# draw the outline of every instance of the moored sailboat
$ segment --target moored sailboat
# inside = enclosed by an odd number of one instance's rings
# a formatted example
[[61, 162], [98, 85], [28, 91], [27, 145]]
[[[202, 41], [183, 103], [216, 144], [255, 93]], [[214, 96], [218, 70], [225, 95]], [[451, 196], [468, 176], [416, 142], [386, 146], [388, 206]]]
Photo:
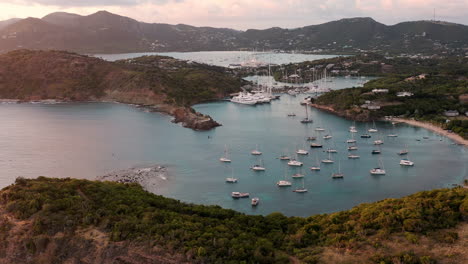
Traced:
[[231, 160], [228, 156], [228, 149], [226, 144], [225, 146], [223, 158], [222, 156], [219, 160], [222, 162], [230, 163], [231, 161]]

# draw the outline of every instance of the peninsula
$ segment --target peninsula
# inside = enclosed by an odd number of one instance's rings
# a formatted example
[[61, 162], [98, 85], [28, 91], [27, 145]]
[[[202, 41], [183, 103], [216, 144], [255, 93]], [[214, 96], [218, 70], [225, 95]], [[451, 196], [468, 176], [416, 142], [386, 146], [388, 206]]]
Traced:
[[196, 130], [207, 130], [220, 125], [210, 117], [192, 110], [191, 105], [205, 101], [221, 98], [240, 89], [241, 85], [241, 79], [236, 77], [224, 68], [177, 60], [169, 57], [155, 56], [149, 56], [114, 62], [109, 62], [98, 58], [62, 51], [43, 51], [18, 50], [0, 55], [0, 98], [14, 100], [21, 102], [45, 100], [53, 100], [70, 102], [79, 101], [112, 101], [145, 106], [157, 111], [174, 116], [174, 121]]

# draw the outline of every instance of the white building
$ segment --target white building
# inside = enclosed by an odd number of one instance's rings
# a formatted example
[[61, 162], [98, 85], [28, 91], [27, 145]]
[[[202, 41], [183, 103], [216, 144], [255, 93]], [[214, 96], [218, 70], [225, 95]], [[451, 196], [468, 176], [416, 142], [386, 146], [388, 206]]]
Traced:
[[409, 92], [398, 92], [397, 95], [397, 97], [410, 97], [414, 95], [413, 93]]
[[444, 112], [444, 115], [448, 117], [454, 117], [459, 116], [459, 112], [456, 110], [448, 110]]
[[373, 89], [372, 92], [375, 93], [387, 93], [390, 91], [387, 89]]

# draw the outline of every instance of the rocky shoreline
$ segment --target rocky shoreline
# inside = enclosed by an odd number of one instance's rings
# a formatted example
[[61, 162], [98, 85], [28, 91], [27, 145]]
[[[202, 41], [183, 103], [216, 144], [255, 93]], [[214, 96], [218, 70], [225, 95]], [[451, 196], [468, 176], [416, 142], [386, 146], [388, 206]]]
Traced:
[[170, 176], [170, 171], [167, 166], [159, 165], [152, 165], [150, 166], [146, 166], [136, 167], [115, 171], [96, 177], [97, 180], [102, 181], [110, 181], [122, 183], [137, 183], [142, 186], [146, 190], [155, 193], [166, 184], [168, 183]]
[[370, 113], [368, 110], [364, 110], [359, 108], [354, 108], [349, 110], [341, 111], [336, 110], [331, 106], [322, 105], [311, 103], [308, 105], [310, 106], [320, 110], [342, 117], [349, 120], [357, 121], [362, 122], [367, 122], [372, 121], [374, 120], [370, 117]]

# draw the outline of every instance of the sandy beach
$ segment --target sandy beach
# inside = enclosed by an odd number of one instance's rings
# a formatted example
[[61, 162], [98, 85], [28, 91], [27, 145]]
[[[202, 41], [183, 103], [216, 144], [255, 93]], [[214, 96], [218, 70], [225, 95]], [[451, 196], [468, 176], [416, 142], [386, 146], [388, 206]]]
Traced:
[[393, 118], [389, 121], [398, 122], [402, 122], [410, 125], [424, 128], [432, 131], [438, 134], [442, 135], [451, 139], [456, 142], [465, 146], [466, 147], [468, 147], [468, 140], [465, 139], [459, 135], [455, 133], [450, 133], [447, 131], [438, 126], [434, 125], [430, 123], [424, 122], [408, 119], [397, 118]]

